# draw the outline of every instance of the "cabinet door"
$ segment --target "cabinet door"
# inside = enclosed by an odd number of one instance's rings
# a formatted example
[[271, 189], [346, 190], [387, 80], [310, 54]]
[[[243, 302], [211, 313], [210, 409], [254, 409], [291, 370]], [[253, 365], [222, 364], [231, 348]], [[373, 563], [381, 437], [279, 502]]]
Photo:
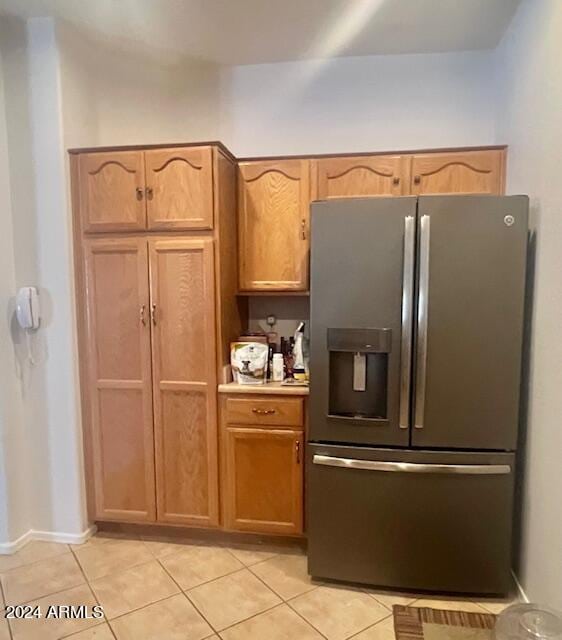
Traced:
[[79, 163], [80, 199], [80, 207], [84, 232], [93, 232], [137, 230], [146, 228], [146, 213], [144, 195], [144, 165], [142, 152], [125, 152], [95, 153], [81, 155]]
[[309, 242], [308, 235], [310, 198], [309, 175], [309, 162], [304, 160], [279, 160], [241, 163], [239, 177], [240, 285], [241, 290], [306, 290], [308, 286], [308, 264]]
[[503, 181], [505, 156], [504, 150], [473, 151], [444, 153], [433, 153], [414, 155], [412, 159], [412, 170], [411, 193], [416, 195], [425, 194], [502, 194], [504, 189]]
[[155, 492], [151, 381], [150, 330], [148, 323], [148, 266], [146, 241], [135, 239], [90, 240], [85, 247], [89, 357], [89, 380], [91, 396], [96, 517], [103, 520], [112, 519], [138, 521], [155, 521]]
[[340, 157], [318, 159], [313, 164], [313, 170], [316, 174], [317, 186], [317, 199], [324, 199], [336, 197], [347, 197], [405, 195], [409, 191], [409, 160], [406, 156], [394, 155], [376, 155], [374, 156]]
[[186, 148], [149, 150], [145, 152], [147, 213], [149, 229], [211, 229], [213, 225], [213, 190], [212, 167], [212, 147], [190, 147]]
[[270, 533], [297, 534], [302, 532], [303, 510], [303, 471], [302, 467], [304, 435], [301, 431], [232, 427], [225, 428], [225, 448], [226, 468], [224, 494], [226, 528], [237, 530]]
[[211, 239], [199, 238], [176, 240], [150, 240], [151, 319], [152, 323], [154, 412], [156, 451], [157, 499], [157, 517], [159, 521], [207, 526], [218, 524], [218, 490], [216, 412], [216, 379], [213, 245]]

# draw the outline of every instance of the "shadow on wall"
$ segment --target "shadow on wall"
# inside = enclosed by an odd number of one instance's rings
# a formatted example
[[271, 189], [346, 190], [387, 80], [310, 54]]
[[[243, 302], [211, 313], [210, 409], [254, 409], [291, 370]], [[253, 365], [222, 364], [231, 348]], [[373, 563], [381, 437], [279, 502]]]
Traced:
[[[525, 507], [524, 500], [525, 470], [527, 455], [527, 435], [530, 397], [531, 361], [531, 345], [536, 258], [537, 230], [530, 230], [528, 239], [524, 321], [520, 397], [520, 413], [517, 458], [516, 463], [514, 525], [513, 556], [512, 560], [514, 572], [518, 576], [522, 565], [523, 535], [522, 527]], [[532, 205], [530, 214], [536, 228], [538, 208]]]

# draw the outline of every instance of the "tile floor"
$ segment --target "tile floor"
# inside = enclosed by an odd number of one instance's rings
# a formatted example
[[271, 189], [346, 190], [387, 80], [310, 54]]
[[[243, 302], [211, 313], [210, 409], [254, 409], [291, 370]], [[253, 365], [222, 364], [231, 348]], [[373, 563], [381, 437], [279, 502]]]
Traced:
[[394, 603], [499, 613], [511, 600], [478, 601], [454, 599], [436, 600], [421, 596], [380, 592], [370, 589], [348, 588], [312, 582], [306, 573], [306, 557], [299, 551], [260, 547], [236, 547], [157, 541], [98, 535], [79, 546], [33, 541], [13, 556], [0, 556], [0, 604], [41, 604], [43, 611], [51, 604], [104, 606], [104, 620], [48, 619], [0, 620], [0, 640], [57, 640], [63, 638], [78, 640], [200, 640], [208, 638], [227, 640], [394, 640], [391, 610]]

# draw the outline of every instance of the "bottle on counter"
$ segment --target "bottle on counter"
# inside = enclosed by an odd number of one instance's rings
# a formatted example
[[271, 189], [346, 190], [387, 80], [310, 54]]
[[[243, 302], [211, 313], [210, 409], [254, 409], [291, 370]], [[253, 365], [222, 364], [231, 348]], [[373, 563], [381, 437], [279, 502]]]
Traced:
[[294, 356], [293, 375], [296, 380], [305, 381], [307, 378], [305, 359], [305, 344], [304, 346], [305, 338], [304, 334], [305, 326], [305, 322], [300, 322], [296, 330], [294, 337], [294, 346], [293, 350]]
[[284, 357], [282, 353], [275, 353], [272, 360], [273, 362], [273, 381], [278, 382], [282, 382], [284, 378]]

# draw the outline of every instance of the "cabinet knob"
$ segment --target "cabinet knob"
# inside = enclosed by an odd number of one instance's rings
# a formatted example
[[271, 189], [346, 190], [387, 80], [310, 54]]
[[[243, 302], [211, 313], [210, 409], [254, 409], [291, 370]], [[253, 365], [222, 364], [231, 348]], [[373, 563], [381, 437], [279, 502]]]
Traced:
[[152, 304], [151, 307], [151, 320], [153, 325], [156, 325], [156, 304]]
[[394, 176], [392, 181], [393, 185], [399, 185], [400, 181], [400, 178], [396, 176]]
[[306, 238], [306, 222], [304, 218], [301, 221], [301, 236], [304, 241]]
[[146, 322], [145, 313], [146, 305], [142, 304], [139, 311], [139, 317], [140, 321], [143, 326], [146, 326]]
[[152, 200], [153, 198], [153, 193], [154, 195], [153, 188], [151, 187], [146, 187], [146, 196], [148, 200]]
[[414, 178], [414, 184], [420, 184], [421, 180], [421, 176], [419, 175], [415, 175]]
[[297, 440], [295, 444], [296, 463], [299, 464], [300, 464], [301, 459], [300, 452], [301, 445], [299, 440]]
[[141, 187], [137, 187], [136, 190], [136, 196], [139, 201], [143, 199], [143, 190]]

